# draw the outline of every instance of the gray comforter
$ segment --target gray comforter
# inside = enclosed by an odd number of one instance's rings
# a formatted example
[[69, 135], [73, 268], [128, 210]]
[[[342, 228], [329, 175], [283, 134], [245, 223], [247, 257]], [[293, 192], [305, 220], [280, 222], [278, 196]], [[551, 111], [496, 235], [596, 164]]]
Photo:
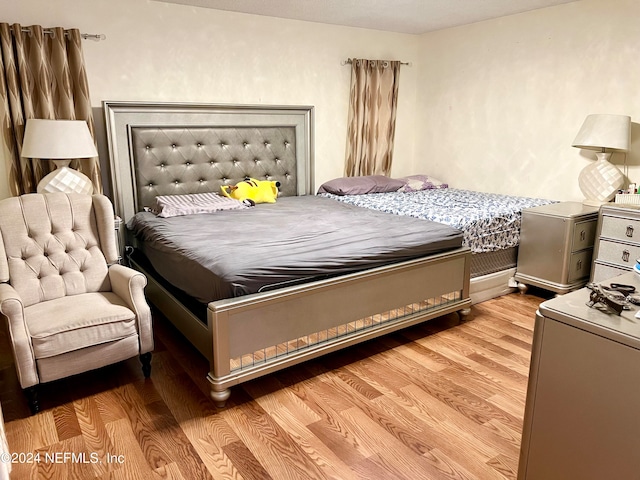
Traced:
[[203, 303], [257, 292], [314, 279], [343, 274], [423, 256], [462, 246], [462, 231], [439, 223], [374, 211], [316, 196], [280, 197], [275, 204], [261, 204], [249, 209], [167, 218], [160, 218], [148, 212], [137, 213], [127, 224], [140, 242], [142, 250], [157, 272], [172, 284]]

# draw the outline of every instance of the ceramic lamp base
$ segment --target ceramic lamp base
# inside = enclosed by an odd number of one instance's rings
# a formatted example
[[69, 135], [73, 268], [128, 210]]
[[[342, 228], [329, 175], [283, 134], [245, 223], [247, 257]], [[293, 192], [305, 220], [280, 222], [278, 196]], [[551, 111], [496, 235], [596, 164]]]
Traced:
[[612, 200], [625, 183], [625, 178], [621, 171], [607, 160], [612, 155], [608, 152], [598, 152], [596, 162], [589, 165], [580, 172], [578, 180], [580, 188], [586, 199], [583, 203], [589, 205], [600, 205], [608, 202]]
[[41, 179], [37, 187], [37, 193], [52, 193], [56, 192], [69, 193], [77, 193], [89, 195], [93, 193], [93, 186], [91, 180], [79, 171], [71, 169], [65, 166], [62, 166], [51, 172]]

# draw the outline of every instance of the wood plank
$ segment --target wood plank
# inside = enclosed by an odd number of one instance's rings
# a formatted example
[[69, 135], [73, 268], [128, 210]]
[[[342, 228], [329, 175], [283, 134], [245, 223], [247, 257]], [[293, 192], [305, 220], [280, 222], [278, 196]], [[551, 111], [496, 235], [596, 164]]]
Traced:
[[98, 456], [101, 461], [93, 464], [96, 476], [100, 476], [114, 469], [114, 463], [110, 463], [102, 460], [106, 459], [107, 455], [115, 450], [112, 444], [96, 403], [93, 397], [87, 397], [73, 402], [75, 416], [79, 429], [78, 429], [89, 452]]
[[231, 409], [235, 421], [231, 424], [247, 449], [250, 450], [266, 471], [274, 478], [323, 478], [322, 470], [310, 460], [299, 445], [291, 439], [271, 416], [253, 406], [247, 409], [245, 404]]

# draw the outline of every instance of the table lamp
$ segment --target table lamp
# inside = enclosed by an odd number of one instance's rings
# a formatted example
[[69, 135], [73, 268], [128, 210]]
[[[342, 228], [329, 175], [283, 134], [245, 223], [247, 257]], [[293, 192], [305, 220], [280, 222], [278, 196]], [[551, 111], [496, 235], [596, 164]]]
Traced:
[[97, 151], [86, 121], [76, 120], [27, 119], [21, 156], [27, 158], [34, 158], [53, 161], [57, 168], [41, 179], [37, 186], [37, 193], [50, 193], [55, 192], [93, 194], [93, 187], [91, 180], [79, 171], [67, 167], [73, 159], [93, 158], [98, 156]]
[[596, 150], [597, 161], [587, 166], [580, 172], [578, 180], [580, 188], [585, 197], [583, 204], [597, 206], [612, 200], [618, 191], [625, 186], [625, 178], [622, 172], [609, 162], [612, 152], [627, 152], [630, 144], [631, 121], [630, 116], [605, 114], [592, 114], [587, 116], [572, 145], [578, 148]]

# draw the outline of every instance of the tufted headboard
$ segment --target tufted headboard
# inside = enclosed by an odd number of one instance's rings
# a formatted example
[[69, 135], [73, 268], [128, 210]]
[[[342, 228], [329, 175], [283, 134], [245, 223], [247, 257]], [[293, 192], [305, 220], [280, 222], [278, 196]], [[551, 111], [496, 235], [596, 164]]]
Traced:
[[247, 177], [280, 182], [280, 195], [293, 196], [298, 194], [295, 147], [295, 127], [247, 127], [225, 128], [200, 127], [174, 128], [132, 128], [132, 147], [137, 209], [152, 205], [156, 195], [164, 195], [209, 192], [219, 192], [221, 185], [235, 184]]
[[313, 107], [278, 107], [195, 104], [156, 104], [125, 102], [104, 102], [110, 160], [113, 197], [116, 212], [125, 222], [138, 211], [152, 204], [156, 195], [219, 192], [221, 185], [234, 184], [248, 177], [280, 181], [280, 194], [288, 196], [313, 194], [312, 129]]

